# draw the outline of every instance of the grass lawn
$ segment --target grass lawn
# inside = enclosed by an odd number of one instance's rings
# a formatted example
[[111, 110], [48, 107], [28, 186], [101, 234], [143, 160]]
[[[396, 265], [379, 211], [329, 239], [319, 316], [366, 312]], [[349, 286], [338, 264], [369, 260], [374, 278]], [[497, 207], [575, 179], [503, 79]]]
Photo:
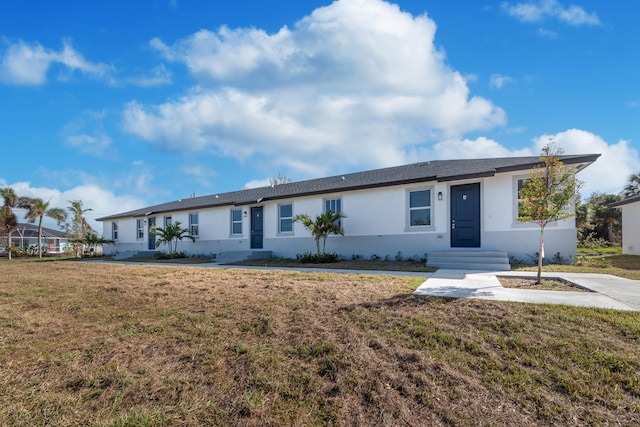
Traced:
[[[588, 273], [609, 274], [636, 280], [640, 280], [640, 256], [634, 255], [603, 255], [601, 256], [578, 256], [574, 265], [547, 265], [543, 266], [543, 272], [567, 272]], [[512, 270], [523, 271], [537, 271], [537, 266], [525, 265], [512, 265]]]
[[187, 425], [294, 425], [305, 426], [350, 425], [402, 426], [640, 425], [640, 313], [587, 308], [473, 300], [415, 297], [410, 294], [421, 282], [420, 278], [283, 271], [225, 270], [175, 266], [151, 266], [74, 262], [0, 261], [0, 425], [182, 426]]

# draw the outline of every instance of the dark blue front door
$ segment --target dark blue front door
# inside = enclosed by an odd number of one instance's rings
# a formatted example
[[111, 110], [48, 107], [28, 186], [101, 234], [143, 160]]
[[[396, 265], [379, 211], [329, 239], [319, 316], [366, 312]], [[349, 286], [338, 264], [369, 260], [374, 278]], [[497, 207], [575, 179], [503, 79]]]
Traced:
[[251, 210], [251, 249], [263, 249], [263, 207], [252, 207]]
[[156, 237], [155, 233], [151, 232], [151, 228], [156, 225], [156, 221], [155, 218], [149, 218], [148, 221], [148, 250], [155, 250], [156, 248]]
[[451, 186], [451, 247], [480, 247], [480, 183]]

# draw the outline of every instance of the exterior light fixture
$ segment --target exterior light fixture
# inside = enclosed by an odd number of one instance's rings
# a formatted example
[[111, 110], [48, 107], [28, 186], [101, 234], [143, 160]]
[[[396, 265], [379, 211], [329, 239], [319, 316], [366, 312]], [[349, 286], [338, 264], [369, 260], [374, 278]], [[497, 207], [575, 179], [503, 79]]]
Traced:
[[440, 192], [438, 192], [437, 197], [439, 201], [442, 201], [443, 199], [443, 194], [440, 190]]

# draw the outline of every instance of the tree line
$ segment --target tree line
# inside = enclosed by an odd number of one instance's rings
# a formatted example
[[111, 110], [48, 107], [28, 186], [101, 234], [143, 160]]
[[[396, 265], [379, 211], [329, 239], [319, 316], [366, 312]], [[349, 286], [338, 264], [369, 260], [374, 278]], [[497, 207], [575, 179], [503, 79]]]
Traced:
[[620, 209], [608, 207], [613, 203], [628, 198], [640, 195], [640, 171], [636, 174], [630, 175], [622, 191], [617, 194], [609, 194], [594, 192], [587, 198], [583, 200], [579, 195], [576, 202], [576, 222], [578, 246], [585, 248], [592, 248], [620, 246], [622, 238], [622, 222]]
[[85, 248], [94, 248], [99, 244], [110, 243], [98, 235], [85, 218], [85, 213], [93, 209], [84, 208], [82, 200], [70, 200], [67, 210], [49, 205], [50, 201], [45, 202], [42, 198], [18, 196], [11, 187], [0, 188], [0, 196], [3, 200], [3, 205], [0, 211], [0, 237], [6, 237], [7, 241], [6, 251], [10, 260], [11, 254], [15, 249], [11, 241], [12, 234], [18, 229], [18, 220], [13, 209], [26, 209], [25, 219], [31, 224], [38, 223], [37, 235], [38, 239], [37, 249], [38, 257], [42, 258], [42, 225], [44, 217], [53, 218], [59, 227], [65, 229], [66, 233], [70, 238], [72, 249], [76, 257], [81, 257]]

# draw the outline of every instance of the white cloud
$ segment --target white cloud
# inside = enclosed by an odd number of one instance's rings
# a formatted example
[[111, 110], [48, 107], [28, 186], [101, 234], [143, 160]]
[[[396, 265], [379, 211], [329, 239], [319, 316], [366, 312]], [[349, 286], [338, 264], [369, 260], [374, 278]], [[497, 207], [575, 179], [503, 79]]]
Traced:
[[[63, 41], [62, 49], [58, 51], [47, 49], [37, 42], [29, 44], [21, 40], [15, 43], [10, 44], [2, 56], [0, 62], [0, 81], [10, 84], [21, 85], [43, 85], [47, 79], [47, 73], [53, 64], [60, 64], [68, 71], [77, 71], [95, 78], [108, 78], [112, 68], [106, 64], [89, 62], [78, 52], [73, 48], [68, 40]], [[63, 79], [67, 77], [62, 74], [57, 77]]]
[[267, 187], [271, 186], [271, 181], [270, 177], [265, 179], [257, 180], [252, 180], [248, 182], [244, 185], [244, 189], [248, 189], [257, 188]]
[[629, 175], [640, 170], [640, 156], [637, 150], [632, 147], [629, 141], [621, 140], [615, 143], [610, 143], [604, 140], [599, 136], [587, 131], [576, 129], [571, 129], [552, 135], [542, 135], [534, 140], [535, 146], [537, 152], [553, 138], [558, 147], [563, 149], [566, 154], [601, 154], [600, 158], [593, 164], [580, 173], [579, 178], [585, 182], [582, 193], [588, 195], [595, 191], [599, 192], [616, 194], [620, 192], [624, 186]]
[[597, 161], [582, 171], [578, 176], [584, 183], [581, 193], [587, 196], [593, 192], [616, 194], [621, 191], [629, 175], [640, 170], [640, 156], [637, 150], [632, 147], [629, 141], [621, 140], [615, 143], [610, 143], [590, 132], [577, 129], [570, 129], [553, 135], [542, 135], [533, 139], [531, 146], [518, 149], [508, 149], [497, 141], [483, 137], [472, 139], [451, 139], [438, 142], [431, 148], [420, 149], [413, 153], [412, 161], [422, 161], [426, 159], [436, 159], [440, 160], [524, 156], [539, 156], [542, 148], [552, 140], [567, 154], [601, 154]]
[[490, 79], [489, 85], [491, 88], [500, 89], [504, 86], [508, 84], [514, 83], [516, 81], [511, 77], [506, 75], [500, 74], [491, 74]]
[[231, 29], [223, 27], [214, 32], [202, 30], [170, 46], [156, 38], [150, 43], [166, 60], [183, 62], [201, 85], [179, 98], [149, 106], [133, 101], [124, 110], [125, 130], [169, 150], [211, 150], [219, 155], [255, 161], [313, 175], [331, 172], [331, 166], [350, 165], [384, 166], [406, 162], [408, 152], [416, 145], [503, 125], [507, 122], [504, 111], [486, 99], [471, 95], [465, 78], [447, 65], [444, 52], [434, 44], [436, 24], [425, 15], [415, 17], [382, 0], [341, 0], [320, 8], [301, 20], [291, 29], [284, 27], [272, 35], [260, 29]]
[[149, 75], [134, 77], [128, 79], [128, 82], [133, 85], [143, 87], [153, 87], [158, 86], [167, 85], [172, 83], [172, 73], [168, 70], [166, 68], [164, 64], [162, 64], [152, 69]]
[[552, 39], [556, 39], [558, 36], [557, 32], [543, 28], [539, 28], [537, 31], [538, 35], [545, 38]]
[[78, 149], [83, 152], [99, 157], [113, 156], [112, 143], [111, 137], [104, 131], [102, 121], [106, 115], [105, 112], [95, 112], [87, 111], [79, 118], [65, 125], [62, 130], [61, 134], [67, 145]]
[[[118, 196], [111, 191], [94, 184], [84, 184], [62, 191], [55, 189], [43, 187], [32, 187], [30, 182], [18, 182], [10, 184], [6, 183], [2, 186], [12, 187], [18, 196], [37, 197], [45, 201], [49, 201], [51, 207], [57, 207], [67, 210], [70, 200], [82, 200], [84, 209], [92, 209], [92, 211], [88, 211], [85, 216], [92, 227], [102, 233], [102, 225], [94, 219], [103, 216], [113, 214], [115, 206], [119, 212], [136, 209], [145, 205], [144, 201], [132, 196]], [[44, 226], [56, 229], [57, 225], [55, 221], [46, 217], [42, 220]], [[16, 214], [20, 222], [25, 221], [24, 216], [25, 212], [22, 210], [16, 210]]]
[[583, 25], [595, 26], [601, 24], [598, 15], [594, 12], [588, 13], [581, 7], [576, 5], [564, 6], [557, 0], [541, 0], [536, 2], [531, 1], [523, 3], [512, 4], [505, 2], [501, 6], [504, 11], [511, 16], [523, 22], [539, 22], [546, 18], [554, 18], [570, 25], [578, 26]]

